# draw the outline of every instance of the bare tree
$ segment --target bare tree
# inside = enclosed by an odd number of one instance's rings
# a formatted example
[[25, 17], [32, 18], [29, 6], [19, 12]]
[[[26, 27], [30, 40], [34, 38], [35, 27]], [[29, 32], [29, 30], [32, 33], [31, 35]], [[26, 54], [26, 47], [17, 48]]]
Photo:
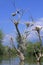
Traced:
[[42, 56], [43, 58], [42, 47], [42, 42], [40, 34], [40, 30], [43, 28], [39, 26], [36, 26], [34, 30], [38, 33], [39, 40], [40, 42], [39, 41], [40, 45], [40, 49], [37, 50], [40, 52], [36, 53], [37, 49], [38, 48], [34, 48], [35, 55], [38, 62], [40, 62], [41, 58]]
[[[14, 22], [12, 21], [15, 26], [17, 33], [18, 37], [17, 38], [18, 43], [19, 43], [17, 48], [13, 45], [15, 49], [18, 53], [18, 55], [21, 61], [22, 59], [22, 62], [25, 58], [25, 53], [24, 55], [26, 48], [27, 41], [26, 43], [27, 34], [25, 38], [23, 35], [22, 36], [19, 30], [18, 26], [20, 22], [21, 16], [23, 15], [23, 11], [19, 10], [16, 11], [16, 12], [11, 15], [14, 17], [18, 14], [19, 14], [18, 20], [14, 20]], [[31, 25], [28, 21], [27, 23], [22, 23], [25, 24], [26, 24], [27, 27], [32, 26], [33, 26], [33, 22]], [[12, 42], [14, 41], [12, 40], [11, 38]]]
[[[11, 45], [15, 48], [16, 52], [17, 50], [17, 54], [22, 62], [23, 60], [24, 62], [25, 57], [24, 59], [24, 53], [23, 55], [22, 48], [23, 48], [22, 45], [23, 43], [21, 34], [18, 28], [19, 23], [21, 16], [17, 19], [19, 20], [16, 20], [12, 23], [14, 23], [18, 36], [19, 42], [17, 49], [14, 45], [14, 44]], [[18, 14], [22, 15], [21, 12], [18, 11], [20, 10], [16, 11], [16, 13], [12, 14], [12, 16], [16, 16]], [[13, 43], [13, 39], [11, 37], [12, 43]]]

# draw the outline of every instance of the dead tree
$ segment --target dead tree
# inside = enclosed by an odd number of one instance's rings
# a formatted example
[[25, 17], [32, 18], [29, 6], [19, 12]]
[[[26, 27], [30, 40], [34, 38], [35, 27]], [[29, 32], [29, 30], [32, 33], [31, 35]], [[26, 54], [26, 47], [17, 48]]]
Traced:
[[[15, 44], [12, 45], [15, 49], [17, 51], [17, 55], [18, 55], [21, 61], [24, 61], [24, 53], [22, 51], [22, 46], [23, 42], [22, 39], [21, 34], [18, 28], [19, 21], [21, 17], [21, 16], [18, 18], [19, 19], [13, 22], [14, 24], [18, 35], [19, 43], [17, 48], [13, 45]], [[16, 13], [12, 14], [12, 16], [16, 16], [16, 14], [20, 14], [19, 9]], [[13, 44], [13, 41], [11, 37], [12, 42]]]
[[41, 58], [43, 57], [42, 48], [42, 42], [40, 34], [40, 29], [41, 31], [42, 27], [37, 27], [39, 26], [35, 27], [35, 29], [33, 30], [37, 31], [40, 43], [40, 48], [38, 53], [36, 53], [37, 49], [38, 48], [35, 49], [34, 47], [35, 56], [38, 62], [40, 62]]

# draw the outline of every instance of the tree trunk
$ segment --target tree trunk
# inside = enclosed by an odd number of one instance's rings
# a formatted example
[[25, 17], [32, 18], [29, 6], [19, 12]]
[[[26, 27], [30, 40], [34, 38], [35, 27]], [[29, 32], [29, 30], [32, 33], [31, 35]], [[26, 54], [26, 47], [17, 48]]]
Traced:
[[37, 62], [37, 65], [41, 65], [41, 62]]
[[23, 53], [18, 49], [16, 49], [17, 53], [18, 57], [19, 55], [20, 61], [24, 61], [25, 58]]
[[35, 55], [37, 62], [41, 62], [40, 61], [43, 56], [43, 55], [40, 51], [40, 54], [39, 52], [37, 56], [36, 52]]
[[15, 21], [14, 25], [15, 24], [16, 29], [19, 36], [20, 38], [21, 36], [21, 35], [18, 28], [18, 25]]
[[24, 65], [24, 61], [20, 61], [20, 64], [18, 65]]
[[36, 58], [39, 63], [41, 59], [42, 56], [43, 58], [42, 49], [42, 41], [40, 36], [40, 32], [39, 30], [38, 35], [40, 42], [40, 50], [39, 48], [40, 52], [39, 51], [38, 56], [36, 53]]
[[[20, 61], [24, 61], [25, 57], [24, 59], [24, 54], [22, 52], [19, 48], [19, 46], [17, 49], [14, 45], [13, 39], [11, 39], [12, 41], [12, 46], [17, 52], [18, 57], [19, 55]], [[14, 23], [19, 37], [19, 42], [21, 45], [21, 35], [18, 28], [18, 23], [16, 22]], [[22, 47], [20, 47], [20, 48], [21, 48]]]

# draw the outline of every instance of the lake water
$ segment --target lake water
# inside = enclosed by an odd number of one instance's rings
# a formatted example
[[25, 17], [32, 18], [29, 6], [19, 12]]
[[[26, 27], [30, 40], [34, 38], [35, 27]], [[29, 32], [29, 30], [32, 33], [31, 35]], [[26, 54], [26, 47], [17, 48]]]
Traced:
[[0, 65], [43, 65], [43, 63], [39, 64], [41, 63], [34, 63], [24, 62], [20, 62], [19, 58], [17, 56], [16, 58], [4, 59], [0, 60]]

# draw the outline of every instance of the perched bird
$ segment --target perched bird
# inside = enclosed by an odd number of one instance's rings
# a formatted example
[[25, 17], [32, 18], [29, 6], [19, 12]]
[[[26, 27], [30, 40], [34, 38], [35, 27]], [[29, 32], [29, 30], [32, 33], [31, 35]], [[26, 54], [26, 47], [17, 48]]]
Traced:
[[39, 33], [40, 31], [43, 27], [41, 26], [35, 26], [35, 28], [31, 30], [36, 31]]
[[30, 25], [30, 23], [29, 22], [25, 22], [25, 24], [28, 28]]
[[37, 26], [36, 25], [35, 30], [39, 33], [42, 28], [42, 26]]
[[18, 10], [14, 13], [12, 13], [12, 16], [16, 16], [16, 14], [20, 14], [20, 11]]

